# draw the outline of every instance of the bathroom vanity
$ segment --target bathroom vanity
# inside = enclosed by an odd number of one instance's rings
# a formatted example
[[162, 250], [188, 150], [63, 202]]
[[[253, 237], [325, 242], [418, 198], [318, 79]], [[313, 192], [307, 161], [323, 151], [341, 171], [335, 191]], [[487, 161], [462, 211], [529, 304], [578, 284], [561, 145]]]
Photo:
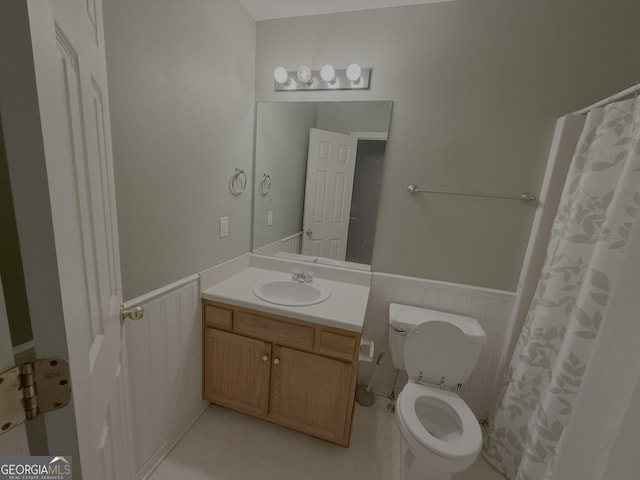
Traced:
[[284, 306], [263, 301], [253, 293], [252, 287], [277, 273], [269, 270], [250, 268], [203, 292], [203, 399], [282, 425], [343, 446], [349, 445], [353, 412], [361, 334], [369, 288], [365, 275], [361, 285], [325, 279], [316, 280], [331, 289], [330, 297], [318, 304], [302, 306]]

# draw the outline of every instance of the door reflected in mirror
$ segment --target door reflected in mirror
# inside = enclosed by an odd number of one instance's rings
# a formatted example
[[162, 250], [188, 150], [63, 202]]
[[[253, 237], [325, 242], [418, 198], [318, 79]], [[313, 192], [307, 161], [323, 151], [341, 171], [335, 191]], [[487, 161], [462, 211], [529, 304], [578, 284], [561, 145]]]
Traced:
[[367, 101], [362, 102], [287, 102], [259, 103], [257, 107], [254, 217], [253, 222], [253, 253], [368, 270], [371, 262], [384, 160], [390, 120], [392, 101]]

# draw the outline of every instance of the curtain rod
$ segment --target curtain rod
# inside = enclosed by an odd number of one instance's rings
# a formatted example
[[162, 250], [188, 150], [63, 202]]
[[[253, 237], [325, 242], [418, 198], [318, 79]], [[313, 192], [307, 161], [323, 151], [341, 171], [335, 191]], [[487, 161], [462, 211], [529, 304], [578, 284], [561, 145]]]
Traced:
[[640, 83], [619, 92], [609, 97], [599, 101], [589, 106], [572, 113], [575, 115], [580, 115], [585, 114], [592, 110], [606, 105], [614, 101], [619, 100], [640, 91]]

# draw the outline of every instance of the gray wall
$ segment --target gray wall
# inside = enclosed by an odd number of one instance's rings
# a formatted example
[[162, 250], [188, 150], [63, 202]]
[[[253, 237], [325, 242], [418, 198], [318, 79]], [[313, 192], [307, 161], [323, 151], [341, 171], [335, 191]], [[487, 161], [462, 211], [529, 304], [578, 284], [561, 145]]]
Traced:
[[318, 113], [317, 128], [350, 135], [353, 131], [380, 132], [388, 132], [392, 103], [390, 102], [352, 102], [346, 103], [332, 102], [318, 103]]
[[[309, 129], [316, 127], [317, 115], [317, 102], [291, 104], [273, 103], [261, 103], [257, 107], [256, 142], [256, 157], [253, 247], [255, 249], [300, 232], [302, 228], [302, 222], [309, 136]], [[271, 175], [271, 190], [266, 196], [262, 196], [257, 192], [264, 173]], [[270, 209], [273, 213], [273, 226], [267, 226], [267, 213]]]
[[[630, 55], [640, 36], [636, 21], [640, 14], [640, 3], [635, 0], [561, 1], [459, 0], [444, 3], [257, 22], [256, 100], [260, 101], [347, 100], [389, 99], [394, 102], [373, 258], [373, 270], [509, 290], [515, 290], [535, 207], [512, 201], [444, 196], [407, 196], [405, 187], [411, 183], [431, 188], [502, 193], [538, 192], [556, 118], [638, 82], [640, 66]], [[342, 68], [354, 61], [373, 68], [370, 91], [301, 92], [273, 92], [273, 69], [280, 64], [291, 70], [304, 63], [316, 68], [327, 62]]]
[[[255, 79], [255, 23], [237, 0], [200, 1], [196, 0], [107, 0], [103, 2], [120, 242], [124, 297], [129, 299], [247, 252], [250, 246], [251, 204], [251, 175], [248, 179], [249, 188], [242, 196], [233, 197], [227, 183], [236, 166], [251, 172], [252, 165]], [[220, 216], [228, 216], [230, 233], [227, 238], [219, 239], [218, 220]]]

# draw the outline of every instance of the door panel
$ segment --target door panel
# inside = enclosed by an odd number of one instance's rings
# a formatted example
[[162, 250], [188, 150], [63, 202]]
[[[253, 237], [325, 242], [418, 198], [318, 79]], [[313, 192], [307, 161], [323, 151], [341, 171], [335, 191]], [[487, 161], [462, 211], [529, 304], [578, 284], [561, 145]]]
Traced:
[[302, 236], [302, 254], [327, 257], [339, 260], [345, 260], [348, 234], [349, 220], [356, 157], [357, 139], [347, 135], [311, 128], [309, 142], [303, 226], [305, 232], [310, 232]]
[[[92, 480], [119, 480], [131, 477], [130, 460], [126, 447], [129, 433], [124, 418], [127, 407], [126, 385], [122, 380], [120, 307], [122, 300], [115, 194], [101, 5], [100, 0], [28, 1], [44, 151], [46, 162], [63, 312], [73, 388], [73, 398], [83, 477]], [[47, 340], [35, 337], [36, 347]]]
[[271, 344], [207, 327], [205, 336], [204, 398], [213, 402], [235, 408], [250, 414], [265, 416], [268, 414]]
[[281, 423], [338, 443], [347, 443], [345, 428], [349, 404], [352, 365], [347, 363], [283, 347], [275, 346], [273, 353], [274, 361], [272, 371], [270, 417]]

